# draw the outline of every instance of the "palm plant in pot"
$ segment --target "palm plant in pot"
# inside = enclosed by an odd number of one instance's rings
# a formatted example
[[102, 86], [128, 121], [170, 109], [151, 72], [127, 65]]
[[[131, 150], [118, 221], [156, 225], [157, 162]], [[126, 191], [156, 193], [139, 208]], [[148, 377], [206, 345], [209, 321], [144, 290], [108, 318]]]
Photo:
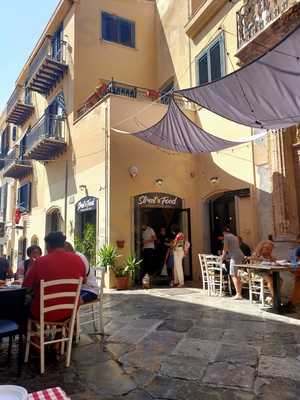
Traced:
[[142, 260], [137, 260], [134, 256], [130, 255], [125, 259], [123, 264], [119, 266], [114, 266], [113, 269], [114, 272], [116, 277], [116, 285], [118, 290], [124, 290], [128, 289], [129, 285], [129, 279], [134, 277], [138, 270], [139, 270]]
[[111, 273], [112, 270], [114, 272], [116, 261], [122, 255], [119, 255], [116, 247], [112, 245], [108, 244], [109, 245], [105, 245], [99, 250], [98, 255], [98, 265], [105, 268], [106, 272], [105, 281], [105, 287], [110, 288], [114, 287], [114, 278]]

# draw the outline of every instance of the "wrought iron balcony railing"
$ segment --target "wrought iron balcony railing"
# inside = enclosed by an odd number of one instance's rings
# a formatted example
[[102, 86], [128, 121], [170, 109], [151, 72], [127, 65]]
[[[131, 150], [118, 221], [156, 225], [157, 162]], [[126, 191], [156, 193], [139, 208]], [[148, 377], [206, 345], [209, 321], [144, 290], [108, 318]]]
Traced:
[[113, 94], [130, 98], [144, 100], [152, 101], [156, 101], [165, 104], [169, 104], [170, 100], [170, 94], [165, 93], [162, 98], [161, 92], [150, 89], [143, 88], [137, 87], [116, 81], [112, 80], [106, 82], [93, 93], [84, 103], [81, 107], [77, 110], [76, 117], [79, 118], [86, 113], [92, 108], [104, 97], [108, 94]]
[[269, 24], [297, 2], [296, 0], [247, 0], [242, 7], [237, 13], [237, 25], [238, 45], [238, 49], [242, 47], [261, 31]]
[[25, 154], [26, 158], [30, 158], [36, 160], [50, 160], [55, 158], [66, 150], [66, 125], [65, 116], [61, 116], [49, 114], [45, 114], [31, 129], [26, 135], [26, 141]]
[[32, 172], [32, 165], [31, 161], [24, 158], [24, 151], [22, 146], [16, 146], [13, 150], [7, 154], [4, 161], [3, 172], [3, 176], [18, 179], [20, 179]]
[[32, 90], [40, 93], [47, 96], [48, 94], [62, 78], [67, 68], [66, 49], [68, 44], [64, 41], [60, 41], [59, 44], [53, 42], [52, 37], [48, 36], [45, 40], [44, 43], [34, 58], [29, 67], [27, 82], [27, 86]]
[[34, 107], [31, 100], [31, 91], [22, 86], [17, 86], [14, 91], [7, 103], [6, 112], [7, 117], [6, 118], [6, 122], [15, 124], [16, 125], [20, 125], [24, 124], [34, 111]]

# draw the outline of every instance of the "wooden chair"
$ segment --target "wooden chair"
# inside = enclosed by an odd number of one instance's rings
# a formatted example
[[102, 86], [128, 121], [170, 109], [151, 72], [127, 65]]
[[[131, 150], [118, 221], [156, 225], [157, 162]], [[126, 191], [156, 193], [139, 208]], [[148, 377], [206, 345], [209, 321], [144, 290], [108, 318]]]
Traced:
[[98, 267], [94, 269], [96, 274], [97, 283], [99, 287], [99, 294], [97, 299], [93, 301], [85, 303], [80, 305], [77, 315], [76, 326], [76, 343], [79, 343], [80, 338], [80, 334], [82, 331], [82, 327], [84, 326], [93, 324], [94, 328], [94, 335], [104, 336], [103, 313], [103, 298], [104, 284], [105, 268]]
[[[30, 349], [31, 344], [40, 350], [40, 369], [42, 375], [45, 371], [45, 346], [57, 343], [61, 343], [61, 355], [64, 355], [65, 344], [67, 344], [66, 367], [69, 367], [71, 358], [72, 343], [74, 330], [74, 326], [78, 307], [82, 278], [78, 279], [65, 279], [45, 282], [43, 279], [40, 285], [40, 321], [28, 319], [26, 346], [25, 357], [25, 362], [28, 362]], [[46, 313], [58, 310], [68, 310], [71, 314], [67, 320], [58, 322], [47, 321]], [[63, 285], [71, 285], [76, 287], [73, 291], [59, 292], [59, 291], [49, 294], [45, 294], [45, 289]], [[59, 304], [57, 305], [48, 306], [47, 302], [54, 299], [59, 300]], [[39, 338], [39, 343], [33, 341], [34, 336], [35, 337]], [[61, 336], [59, 339], [57, 335]]]

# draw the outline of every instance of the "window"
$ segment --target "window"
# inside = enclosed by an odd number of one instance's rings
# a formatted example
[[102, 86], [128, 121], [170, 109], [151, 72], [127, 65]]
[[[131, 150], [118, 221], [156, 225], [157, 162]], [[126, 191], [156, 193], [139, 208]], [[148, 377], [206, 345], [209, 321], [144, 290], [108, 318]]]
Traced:
[[15, 141], [16, 141], [17, 137], [17, 127], [15, 126], [13, 126], [12, 131], [12, 140]]
[[64, 34], [63, 31], [63, 25], [62, 23], [54, 34], [52, 38], [52, 56], [55, 60], [59, 61], [63, 61], [63, 56], [62, 52], [63, 46], [62, 46]]
[[0, 221], [2, 222], [6, 222], [7, 208], [8, 187], [8, 184], [6, 183], [1, 187], [0, 188]]
[[21, 212], [22, 213], [26, 213], [30, 211], [31, 209], [31, 184], [30, 182], [26, 184], [21, 186], [18, 190], [18, 206]]
[[207, 49], [200, 54], [198, 58], [196, 63], [197, 67], [197, 71], [198, 83], [200, 85], [219, 79], [225, 75], [225, 57], [224, 40], [224, 36], [222, 33], [216, 40], [209, 45]]
[[3, 155], [7, 155], [8, 152], [10, 147], [10, 140], [9, 142], [10, 130], [8, 125], [5, 130], [3, 132], [1, 138], [1, 154]]
[[135, 23], [126, 19], [110, 14], [106, 12], [102, 12], [102, 39], [108, 41], [118, 43], [130, 47], [135, 48]]

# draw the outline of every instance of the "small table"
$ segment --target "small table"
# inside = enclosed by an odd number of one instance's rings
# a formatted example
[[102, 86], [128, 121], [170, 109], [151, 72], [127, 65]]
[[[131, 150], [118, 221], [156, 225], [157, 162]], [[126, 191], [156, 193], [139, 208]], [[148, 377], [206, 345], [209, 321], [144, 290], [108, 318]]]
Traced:
[[65, 393], [61, 388], [57, 387], [49, 389], [48, 389], [36, 392], [29, 395], [28, 400], [71, 400]]
[[245, 269], [254, 271], [267, 272], [272, 273], [273, 283], [274, 296], [273, 305], [273, 311], [277, 313], [281, 313], [281, 304], [280, 281], [280, 272], [293, 272], [300, 271], [300, 267], [292, 267], [291, 264], [277, 265], [250, 264], [240, 264], [236, 266], [240, 269]]

